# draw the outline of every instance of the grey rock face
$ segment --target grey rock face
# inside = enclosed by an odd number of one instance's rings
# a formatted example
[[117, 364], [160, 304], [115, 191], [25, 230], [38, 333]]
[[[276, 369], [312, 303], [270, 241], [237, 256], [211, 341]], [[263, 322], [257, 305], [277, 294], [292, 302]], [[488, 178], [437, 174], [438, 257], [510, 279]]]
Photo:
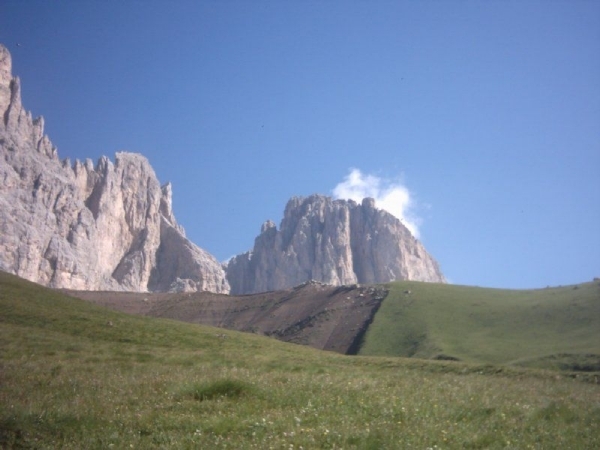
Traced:
[[360, 204], [316, 195], [306, 198], [293, 198], [288, 202], [280, 229], [270, 220], [264, 223], [252, 251], [236, 256], [223, 268], [215, 258], [189, 241], [175, 219], [172, 209], [172, 192], [170, 184], [161, 187], [149, 162], [141, 155], [123, 152], [116, 154], [114, 163], [104, 156], [95, 165], [90, 161], [59, 161], [56, 149], [45, 134], [43, 118], [34, 119], [21, 105], [20, 80], [12, 76], [10, 53], [0, 44], [0, 269], [48, 286], [82, 290], [179, 291], [207, 290], [218, 293], [228, 293], [243, 294], [288, 288], [312, 280], [334, 285], [361, 283], [377, 283], [403, 279], [439, 282], [445, 281], [437, 264], [400, 221], [374, 206], [374, 200], [366, 199]]
[[446, 282], [437, 262], [428, 254], [422, 245], [397, 218], [382, 210], [377, 209], [373, 199], [364, 199], [360, 205], [353, 201], [335, 200], [324, 196], [314, 195], [307, 198], [294, 197], [287, 204], [279, 231], [273, 222], [267, 221], [263, 226], [252, 251], [234, 257], [228, 264], [226, 270], [232, 294], [253, 293], [287, 288], [312, 280], [334, 285], [361, 283], [380, 283], [404, 279], [433, 282]]
[[10, 53], [0, 44], [0, 269], [48, 286], [87, 290], [128, 290], [132, 291], [203, 290], [224, 293], [230, 291], [222, 267], [215, 258], [189, 241], [173, 216], [170, 185], [161, 186], [147, 159], [137, 153], [116, 153], [114, 164], [104, 156], [95, 165], [90, 161], [59, 161], [56, 149], [45, 134], [43, 118], [34, 119], [21, 105], [20, 80], [12, 77]]

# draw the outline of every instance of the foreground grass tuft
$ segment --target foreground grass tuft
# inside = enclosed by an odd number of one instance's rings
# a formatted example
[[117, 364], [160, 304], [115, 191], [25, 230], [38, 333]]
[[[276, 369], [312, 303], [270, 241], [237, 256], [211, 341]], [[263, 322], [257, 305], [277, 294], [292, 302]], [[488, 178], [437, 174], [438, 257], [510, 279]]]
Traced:
[[190, 397], [200, 401], [211, 400], [217, 398], [225, 398], [234, 399], [251, 394], [255, 389], [247, 383], [239, 380], [228, 379], [216, 380], [218, 381], [207, 382], [185, 387], [180, 393], [183, 397]]

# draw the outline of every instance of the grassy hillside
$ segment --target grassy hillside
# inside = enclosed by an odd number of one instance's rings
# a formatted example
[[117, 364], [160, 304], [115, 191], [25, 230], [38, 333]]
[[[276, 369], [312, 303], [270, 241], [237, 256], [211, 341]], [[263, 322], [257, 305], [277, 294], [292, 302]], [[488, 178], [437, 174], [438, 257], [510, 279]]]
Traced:
[[596, 281], [573, 286], [532, 290], [508, 290], [412, 282], [398, 282], [390, 284], [390, 293], [383, 303], [366, 335], [359, 354], [365, 355], [410, 356], [425, 358], [452, 359], [479, 363], [510, 364], [572, 370], [600, 371], [600, 283]]
[[549, 372], [493, 366], [393, 358], [349, 357], [285, 343], [263, 337], [173, 321], [131, 316], [102, 309], [0, 272], [0, 448], [120, 448], [320, 449], [471, 448], [600, 448], [600, 385]]

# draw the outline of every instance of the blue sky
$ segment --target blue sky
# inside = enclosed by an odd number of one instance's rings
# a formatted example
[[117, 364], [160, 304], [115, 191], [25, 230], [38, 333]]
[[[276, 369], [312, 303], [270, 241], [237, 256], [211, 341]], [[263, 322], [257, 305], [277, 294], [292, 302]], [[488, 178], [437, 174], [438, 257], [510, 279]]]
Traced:
[[584, 282], [600, 275], [600, 1], [309, 1], [305, 2], [195, 1], [1, 1], [0, 6], [0, 40], [13, 54], [13, 73], [21, 78], [24, 107], [45, 118], [46, 130], [62, 158], [94, 159], [124, 150], [145, 154], [162, 182], [173, 182], [175, 214], [190, 239], [222, 260], [251, 248], [264, 220], [280, 222], [287, 199], [295, 195], [369, 192], [381, 197], [380, 205], [402, 202], [396, 209], [418, 229], [419, 237], [452, 283], [493, 287], [528, 288]]

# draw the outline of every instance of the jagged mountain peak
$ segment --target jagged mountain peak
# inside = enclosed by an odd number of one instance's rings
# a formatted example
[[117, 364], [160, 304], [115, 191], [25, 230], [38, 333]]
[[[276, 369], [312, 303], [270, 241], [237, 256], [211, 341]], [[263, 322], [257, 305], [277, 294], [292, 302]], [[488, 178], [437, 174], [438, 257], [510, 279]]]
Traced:
[[10, 53], [6, 47], [0, 43], [0, 86], [8, 86], [13, 77], [12, 76], [12, 59]]
[[401, 222], [389, 213], [377, 208], [373, 199], [364, 199], [360, 204], [351, 200], [336, 200], [321, 194], [291, 198], [287, 203], [279, 229], [272, 220], [264, 222], [252, 251], [236, 256], [223, 266], [211, 255], [188, 240], [174, 216], [172, 206], [172, 186], [168, 183], [161, 186], [147, 158], [137, 153], [117, 152], [113, 161], [103, 155], [95, 164], [91, 160], [59, 161], [57, 150], [44, 133], [44, 119], [35, 119], [22, 107], [19, 79], [12, 76], [10, 52], [0, 44], [0, 239], [0, 269], [49, 286], [89, 290], [129, 290], [133, 291], [202, 290], [225, 293], [230, 292], [243, 294], [291, 287], [312, 280], [334, 285], [361, 283], [376, 283], [405, 279], [440, 282], [444, 280], [437, 264]]
[[336, 285], [360, 283], [379, 283], [405, 279], [436, 282], [446, 282], [437, 263], [427, 252], [422, 245], [397, 218], [385, 211], [377, 208], [373, 199], [366, 198], [359, 204], [351, 200], [335, 200], [319, 193], [306, 197], [292, 197], [287, 203], [279, 230], [271, 220], [264, 223], [251, 251], [232, 258], [226, 266], [228, 280], [233, 294], [267, 291], [289, 288], [310, 280]]
[[0, 44], [0, 176], [0, 269], [52, 287], [93, 290], [210, 290], [216, 292], [228, 292], [229, 288], [222, 268], [215, 258], [186, 239], [172, 212], [170, 185], [161, 186], [147, 158], [137, 153], [117, 152], [113, 163], [107, 156], [100, 157], [95, 166], [89, 159], [84, 162], [59, 161], [57, 151], [45, 134], [43, 118], [34, 119], [21, 105], [20, 84], [18, 78], [12, 77], [10, 53]]

